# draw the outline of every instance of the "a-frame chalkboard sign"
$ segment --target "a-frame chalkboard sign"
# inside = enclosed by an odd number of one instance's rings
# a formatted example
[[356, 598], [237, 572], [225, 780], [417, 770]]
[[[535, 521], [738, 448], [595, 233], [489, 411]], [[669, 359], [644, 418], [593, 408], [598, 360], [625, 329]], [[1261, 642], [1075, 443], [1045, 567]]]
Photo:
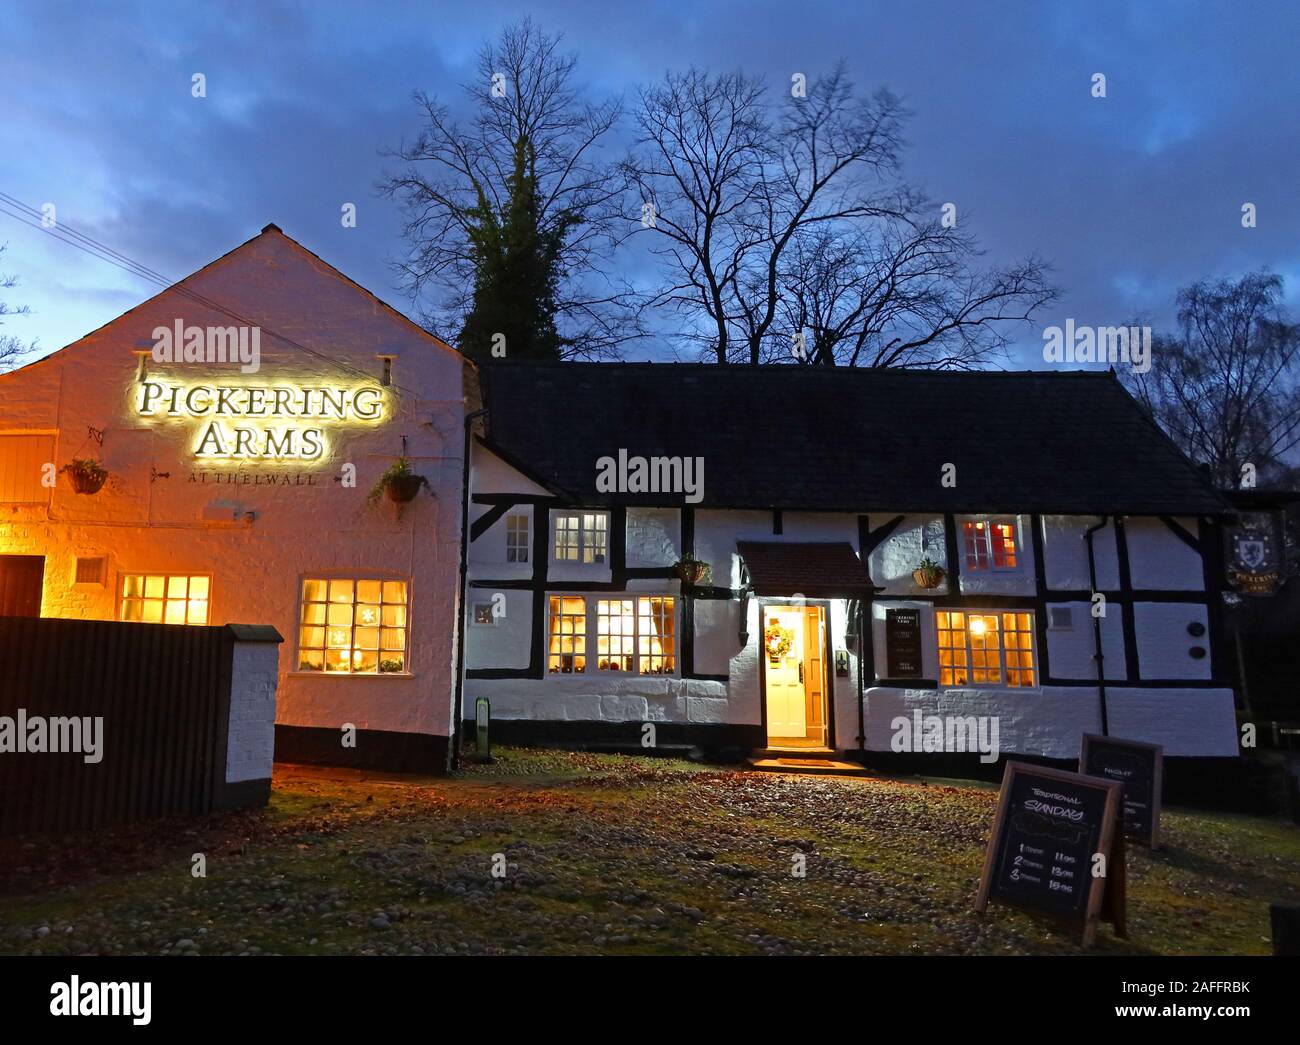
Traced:
[[[1124, 833], [1121, 822], [1121, 784], [1104, 779], [1012, 761], [1006, 765], [975, 908], [982, 914], [992, 899], [1055, 918], [1080, 932], [1084, 946], [1093, 944], [1101, 916], [1113, 923], [1117, 936], [1126, 937]], [[1105, 857], [1105, 877], [1093, 877], [1094, 855]]]
[[1159, 826], [1162, 796], [1163, 758], [1161, 745], [1104, 736], [1083, 734], [1078, 772], [1119, 782], [1123, 785], [1122, 804], [1122, 817], [1126, 837], [1146, 845], [1153, 849], [1159, 848]]

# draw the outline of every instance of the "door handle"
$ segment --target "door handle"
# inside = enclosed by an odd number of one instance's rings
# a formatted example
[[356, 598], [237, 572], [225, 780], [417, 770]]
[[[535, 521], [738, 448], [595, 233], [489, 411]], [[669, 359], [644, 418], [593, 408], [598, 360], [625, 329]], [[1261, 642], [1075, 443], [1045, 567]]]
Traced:
[[798, 668], [798, 672], [799, 682], [802, 684], [804, 681], [804, 665], [802, 660], [800, 660]]

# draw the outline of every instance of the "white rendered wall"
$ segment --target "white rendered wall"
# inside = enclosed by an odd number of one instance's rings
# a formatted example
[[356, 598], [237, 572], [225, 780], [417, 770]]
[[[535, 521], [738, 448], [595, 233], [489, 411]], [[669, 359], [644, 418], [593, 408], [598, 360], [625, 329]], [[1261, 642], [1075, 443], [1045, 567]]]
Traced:
[[[1042, 520], [1044, 548], [1044, 567], [1048, 589], [1090, 591], [1093, 587], [1089, 571], [1087, 542], [1084, 538], [1086, 531], [1101, 521], [1101, 517], [1044, 516]], [[1092, 536], [1097, 577], [1096, 591], [1114, 591], [1120, 587], [1114, 525], [1109, 521]]]
[[[923, 557], [927, 557], [945, 569], [945, 578], [937, 588], [927, 591], [933, 595], [947, 594], [950, 588], [943, 515], [909, 515], [904, 517], [888, 537], [873, 549], [868, 559], [871, 577], [875, 584], [884, 588], [883, 595], [894, 596], [915, 595], [923, 591], [914, 581], [912, 574]], [[895, 515], [870, 514], [869, 527], [876, 529], [888, 523]]]
[[[1132, 586], [1139, 590], [1179, 590], [1198, 591], [1205, 590], [1201, 556], [1176, 535], [1158, 518], [1130, 517], [1125, 519], [1125, 531], [1128, 550]], [[1175, 522], [1193, 537], [1198, 537], [1198, 527], [1196, 519], [1176, 518]]]
[[[924, 715], [957, 716], [994, 716], [998, 719], [999, 743], [1003, 753], [1076, 760], [1083, 732], [1101, 733], [1099, 694], [1095, 687], [1044, 687], [1041, 691], [951, 689], [935, 691], [877, 687], [867, 690], [867, 749], [889, 752], [893, 719], [920, 710]], [[1227, 689], [1143, 689], [1106, 687], [1109, 735], [1163, 745], [1165, 756], [1223, 757], [1237, 755], [1233, 694]]]
[[[1073, 602], [1069, 603], [1048, 603], [1049, 611], [1052, 606], [1068, 606], [1072, 611], [1072, 626], [1068, 629], [1054, 629], [1049, 627], [1047, 632], [1048, 660], [1052, 677], [1059, 679], [1095, 680], [1098, 674], [1095, 661], [1096, 643], [1090, 602]], [[1109, 680], [1126, 681], [1126, 664], [1122, 615], [1119, 607], [1112, 604], [1106, 616], [1099, 618], [1105, 667], [1105, 677]]]
[[271, 779], [274, 759], [274, 731], [276, 712], [276, 690], [278, 677], [279, 645], [268, 642], [236, 642], [234, 646], [230, 700], [225, 783]]
[[[1149, 603], [1135, 602], [1134, 613], [1140, 674], [1143, 679], [1174, 679], [1207, 680], [1212, 677], [1208, 635], [1204, 632], [1197, 638], [1188, 632], [1189, 625], [1207, 626], [1207, 607], [1203, 604], [1183, 603]], [[1188, 652], [1195, 647], [1205, 650], [1205, 655], [1197, 660]]]

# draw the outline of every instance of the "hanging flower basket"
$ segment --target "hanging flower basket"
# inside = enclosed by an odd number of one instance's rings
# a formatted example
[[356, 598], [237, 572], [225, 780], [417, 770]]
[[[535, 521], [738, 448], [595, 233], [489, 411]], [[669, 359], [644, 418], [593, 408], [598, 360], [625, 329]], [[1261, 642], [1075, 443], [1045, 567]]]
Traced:
[[109, 474], [97, 460], [74, 458], [69, 464], [64, 466], [61, 471], [69, 475], [73, 484], [75, 491], [79, 494], [93, 495], [101, 489], [107, 480]]
[[936, 588], [943, 583], [946, 574], [945, 570], [932, 560], [927, 557], [922, 559], [912, 574], [914, 582], [922, 589], [928, 590]]
[[690, 586], [694, 586], [711, 581], [711, 567], [708, 563], [689, 557], [685, 557], [676, 563], [674, 568], [682, 583]]
[[422, 487], [428, 483], [425, 477], [417, 475], [401, 475], [390, 478], [385, 488], [388, 499], [396, 503], [410, 503], [416, 496]]
[[402, 456], [381, 475], [368, 495], [367, 503], [373, 506], [382, 496], [399, 505], [413, 501], [422, 487], [428, 487], [428, 480], [423, 476], [411, 472], [409, 460]]

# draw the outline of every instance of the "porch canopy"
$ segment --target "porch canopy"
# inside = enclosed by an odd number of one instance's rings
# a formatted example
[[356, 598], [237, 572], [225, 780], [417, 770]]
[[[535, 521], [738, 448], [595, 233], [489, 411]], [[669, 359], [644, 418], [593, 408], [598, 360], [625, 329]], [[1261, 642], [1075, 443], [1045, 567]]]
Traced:
[[865, 567], [848, 542], [767, 542], [739, 541], [737, 547], [754, 593], [759, 596], [783, 596], [802, 595], [808, 598], [858, 598], [883, 590], [873, 584]]

